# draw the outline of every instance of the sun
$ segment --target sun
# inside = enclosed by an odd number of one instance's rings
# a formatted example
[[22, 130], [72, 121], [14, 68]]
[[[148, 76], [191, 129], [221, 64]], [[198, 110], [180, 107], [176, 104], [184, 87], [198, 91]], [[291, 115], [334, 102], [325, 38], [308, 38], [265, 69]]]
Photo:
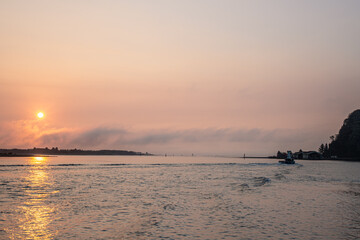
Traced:
[[44, 115], [42, 112], [38, 112], [40, 113], [37, 113], [37, 117], [41, 119], [42, 117], [43, 119]]

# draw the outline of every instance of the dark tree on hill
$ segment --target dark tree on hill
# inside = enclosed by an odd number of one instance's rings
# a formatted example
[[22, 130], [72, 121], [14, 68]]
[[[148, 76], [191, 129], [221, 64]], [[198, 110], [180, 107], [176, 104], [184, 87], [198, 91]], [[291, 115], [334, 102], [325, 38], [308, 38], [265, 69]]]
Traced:
[[330, 154], [328, 145], [326, 142], [324, 149], [324, 151], [323, 156], [328, 158], [329, 157], [332, 155]]
[[330, 137], [331, 141], [327, 150], [326, 147], [327, 147], [325, 144], [324, 151], [324, 156], [327, 157], [332, 156], [336, 156], [342, 158], [355, 158], [360, 159], [360, 108], [349, 115], [347, 119], [345, 119], [343, 125], [340, 130], [338, 135]]
[[325, 146], [324, 144], [321, 144], [319, 148], [319, 152], [322, 154], [324, 154]]

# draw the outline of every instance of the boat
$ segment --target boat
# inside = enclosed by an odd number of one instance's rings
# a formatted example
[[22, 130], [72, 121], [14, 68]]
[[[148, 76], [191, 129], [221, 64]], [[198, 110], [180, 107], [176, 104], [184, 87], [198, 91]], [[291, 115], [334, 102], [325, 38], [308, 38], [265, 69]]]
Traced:
[[284, 164], [295, 164], [294, 157], [293, 159], [292, 153], [291, 151], [287, 151], [287, 158], [286, 156], [285, 160], [279, 161], [279, 163]]

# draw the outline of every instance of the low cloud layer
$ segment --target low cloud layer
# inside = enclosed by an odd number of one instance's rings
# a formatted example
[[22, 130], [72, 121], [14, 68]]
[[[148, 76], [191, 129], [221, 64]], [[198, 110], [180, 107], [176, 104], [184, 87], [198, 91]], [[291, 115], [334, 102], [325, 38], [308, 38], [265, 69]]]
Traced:
[[118, 149], [131, 150], [145, 152], [145, 151], [157, 154], [189, 154], [193, 153], [198, 154], [206, 154], [241, 155], [245, 153], [253, 155], [265, 155], [274, 154], [278, 150], [285, 150], [289, 149], [298, 150], [299, 148], [308, 149], [313, 149], [321, 143], [316, 137], [319, 133], [301, 130], [283, 129], [274, 129], [270, 130], [254, 128], [250, 129], [218, 128], [199, 128], [175, 130], [165, 129], [161, 129], [142, 131], [131, 130], [123, 128], [100, 127], [88, 129], [53, 129], [47, 126], [40, 127], [34, 122], [26, 122], [25, 121], [2, 124], [0, 140], [1, 148], [11, 148], [15, 147], [20, 148], [45, 147], [73, 148], [90, 149]]
[[163, 129], [138, 132], [120, 128], [114, 128], [101, 127], [82, 131], [68, 131], [45, 134], [39, 137], [36, 142], [41, 146], [46, 146], [50, 147], [55, 146], [62, 148], [104, 149], [123, 149], [162, 154], [166, 153], [171, 154], [192, 154], [190, 153], [206, 154], [242, 155], [244, 153], [248, 153], [254, 155], [262, 155], [271, 154], [278, 149], [283, 150], [290, 148], [296, 149], [310, 146], [308, 134], [302, 131], [283, 129], [266, 130], [260, 129], [235, 129], [227, 128], [187, 129], [174, 131]]

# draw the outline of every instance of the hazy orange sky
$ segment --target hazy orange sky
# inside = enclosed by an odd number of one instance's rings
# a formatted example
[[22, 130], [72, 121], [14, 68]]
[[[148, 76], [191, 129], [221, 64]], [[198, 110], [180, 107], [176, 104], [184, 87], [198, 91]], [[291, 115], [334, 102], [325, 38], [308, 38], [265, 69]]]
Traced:
[[[306, 1], [196, 1], [44, 1], [11, 1], [0, 1], [0, 148], [22, 148], [43, 147], [100, 149], [123, 149], [156, 153], [194, 154], [257, 155], [275, 154], [277, 150], [306, 150], [315, 149], [337, 132], [348, 114], [360, 106], [360, 1], [334, 1], [328, 0]], [[41, 110], [46, 116], [38, 120], [36, 115]]]

